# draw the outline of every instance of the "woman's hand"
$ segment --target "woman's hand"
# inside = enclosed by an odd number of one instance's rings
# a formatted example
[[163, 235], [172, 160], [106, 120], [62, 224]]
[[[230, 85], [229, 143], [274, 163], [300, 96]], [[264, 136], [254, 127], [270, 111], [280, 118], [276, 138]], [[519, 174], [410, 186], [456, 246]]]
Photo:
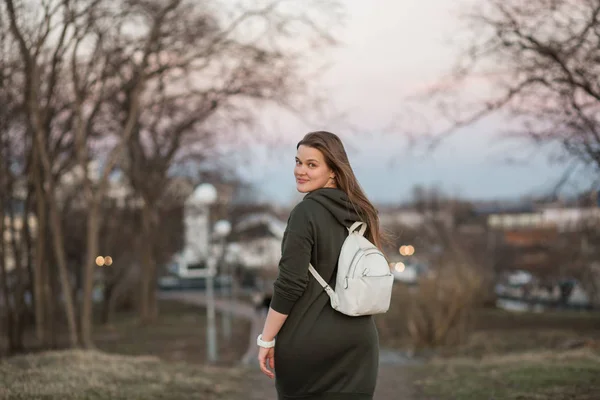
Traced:
[[[270, 308], [261, 335], [261, 337], [267, 342], [272, 341], [269, 339], [275, 339], [288, 316], [280, 313]], [[264, 348], [259, 346], [258, 358], [261, 370], [264, 374], [271, 378], [275, 377], [274, 373], [275, 369], [274, 355], [275, 351], [274, 348]], [[259, 344], [258, 340], [256, 344]]]
[[267, 348], [259, 347], [259, 351], [258, 358], [260, 366], [261, 371], [270, 378], [274, 378], [274, 348]]

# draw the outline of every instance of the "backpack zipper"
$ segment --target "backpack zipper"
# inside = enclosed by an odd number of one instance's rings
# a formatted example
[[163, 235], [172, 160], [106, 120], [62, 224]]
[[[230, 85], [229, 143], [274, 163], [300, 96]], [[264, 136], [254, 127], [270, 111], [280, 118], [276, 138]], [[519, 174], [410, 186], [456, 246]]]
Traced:
[[350, 265], [349, 272], [349, 276], [352, 270], [351, 274], [352, 278], [354, 278], [356, 273], [356, 269], [360, 261], [364, 256], [372, 254], [381, 254], [381, 253], [377, 248], [373, 247], [374, 248], [363, 249], [359, 250], [354, 256]]
[[382, 277], [386, 277], [391, 275], [391, 272], [387, 274], [383, 275], [370, 275], [366, 274], [370, 271], [367, 269], [363, 272], [362, 276], [365, 277], [370, 277], [375, 278]]
[[357, 257], [362, 256], [365, 250], [364, 251], [361, 247], [354, 255], [350, 263], [349, 270], [348, 268], [347, 274], [345, 278], [345, 289], [349, 288], [348, 287], [348, 281], [351, 273], [353, 273], [353, 269], [354, 263], [357, 258]]

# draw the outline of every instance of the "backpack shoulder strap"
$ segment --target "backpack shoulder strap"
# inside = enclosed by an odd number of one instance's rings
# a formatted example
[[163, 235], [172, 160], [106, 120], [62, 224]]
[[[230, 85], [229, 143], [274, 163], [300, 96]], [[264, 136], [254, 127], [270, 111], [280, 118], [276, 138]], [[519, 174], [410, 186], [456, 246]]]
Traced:
[[332, 305], [338, 303], [338, 299], [337, 296], [334, 291], [328, 284], [320, 275], [312, 265], [313, 264], [309, 264], [309, 270], [311, 273], [323, 288], [330, 298], [332, 302]]
[[361, 227], [359, 231], [357, 232], [362, 236], [364, 236], [365, 231], [366, 233], [367, 224], [363, 222], [359, 221], [355, 222], [354, 222], [351, 227], [347, 228], [350, 234], [354, 232], [359, 226]]
[[326, 291], [329, 286], [328, 283], [324, 280], [312, 265], [313, 264], [309, 264], [309, 270], [311, 273], [320, 284]]

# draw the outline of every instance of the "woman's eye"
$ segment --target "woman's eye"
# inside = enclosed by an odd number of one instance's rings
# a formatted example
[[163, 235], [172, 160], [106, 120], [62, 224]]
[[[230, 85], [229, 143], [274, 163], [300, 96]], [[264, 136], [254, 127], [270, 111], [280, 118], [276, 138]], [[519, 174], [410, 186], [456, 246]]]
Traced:
[[314, 168], [316, 165], [313, 163], [309, 163], [309, 165], [308, 163], [309, 167]]
[[296, 165], [300, 165], [300, 161], [296, 160], [295, 163]]

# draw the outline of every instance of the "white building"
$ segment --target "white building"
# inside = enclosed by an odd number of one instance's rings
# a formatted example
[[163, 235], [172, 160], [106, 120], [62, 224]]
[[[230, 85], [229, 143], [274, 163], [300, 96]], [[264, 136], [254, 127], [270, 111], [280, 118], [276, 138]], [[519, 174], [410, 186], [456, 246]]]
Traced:
[[450, 227], [453, 225], [454, 221], [452, 214], [446, 211], [426, 211], [422, 212], [415, 209], [399, 209], [395, 210], [388, 210], [380, 212], [379, 216], [382, 226], [386, 226], [401, 225], [410, 228], [419, 228], [431, 220], [442, 222], [446, 227]]
[[585, 224], [590, 223], [600, 224], [600, 208], [543, 208], [533, 212], [495, 214], [488, 216], [488, 225], [493, 228], [503, 229], [528, 228], [555, 228], [560, 232], [569, 231], [580, 228]]
[[278, 264], [281, 257], [281, 249], [282, 241], [286, 226], [286, 223], [271, 214], [261, 213], [248, 215], [233, 227], [232, 238], [233, 240], [228, 251], [230, 255], [230, 261], [238, 263], [248, 269], [255, 270], [277, 270]]

